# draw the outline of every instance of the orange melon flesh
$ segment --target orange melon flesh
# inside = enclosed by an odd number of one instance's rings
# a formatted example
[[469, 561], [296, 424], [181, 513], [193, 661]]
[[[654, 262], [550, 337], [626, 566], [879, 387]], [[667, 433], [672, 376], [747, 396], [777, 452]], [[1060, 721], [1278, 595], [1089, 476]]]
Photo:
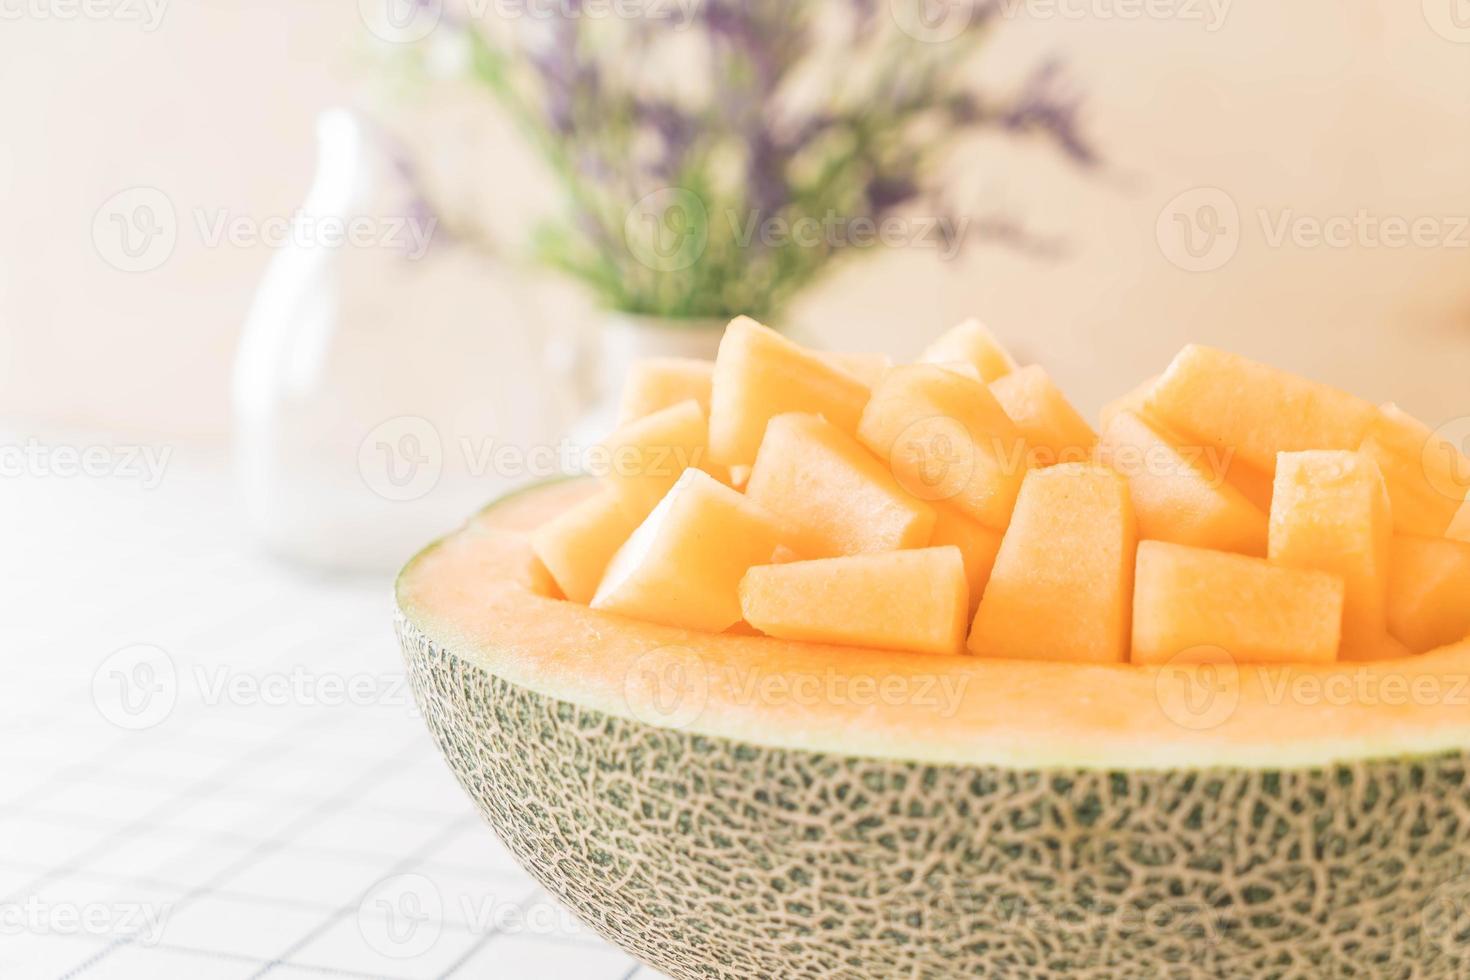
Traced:
[[944, 504], [935, 504], [936, 519], [929, 545], [934, 546], [953, 546], [958, 548], [962, 557], [969, 589], [968, 616], [973, 616], [988, 583], [1002, 540], [1002, 534], [962, 515]]
[[537, 529], [531, 537], [531, 544], [537, 556], [555, 581], [563, 596], [571, 601], [586, 604], [590, 602], [610, 560], [641, 522], [641, 518], [630, 515], [617, 495], [605, 490], [564, 511]]
[[783, 540], [806, 559], [922, 547], [928, 543], [935, 523], [934, 508], [904, 492], [891, 473], [856, 440], [818, 416], [790, 412], [771, 419], [745, 489], [746, 496], [780, 518], [785, 534]]
[[1345, 653], [1364, 646], [1371, 649], [1388, 630], [1387, 603], [1393, 518], [1382, 475], [1372, 459], [1355, 452], [1314, 451], [1280, 454], [1270, 521], [1268, 556], [1273, 563], [1288, 567], [1326, 572], [1340, 578], [1346, 587], [1341, 638]]
[[603, 475], [604, 483], [621, 501], [629, 516], [639, 519], [647, 515], [689, 467], [710, 467], [708, 456], [708, 425], [704, 412], [694, 400], [687, 400], [620, 427], [603, 442], [607, 455], [607, 472]]
[[1085, 462], [1091, 458], [1091, 451], [1098, 441], [1098, 435], [1070, 403], [1043, 368], [1033, 365], [1018, 369], [992, 382], [989, 389], [1007, 414], [1016, 424], [1033, 453], [1032, 465], [1052, 465], [1059, 462]]
[[[598, 491], [596, 482], [584, 479], [541, 486], [502, 500], [409, 563], [395, 586], [400, 617], [458, 658], [529, 690], [620, 718], [632, 717], [625, 686], [653, 649], [682, 646], [706, 672], [707, 696], [687, 732], [772, 747], [941, 764], [1205, 771], [1222, 766], [1279, 769], [1462, 750], [1470, 744], [1470, 712], [1454, 700], [1290, 698], [1297, 685], [1389, 692], [1388, 683], [1447, 691], [1470, 671], [1470, 642], [1393, 663], [1261, 665], [1241, 669], [1227, 690], [1229, 711], [1214, 712], [1206, 725], [1182, 726], [1179, 720], [1199, 717], [1198, 692], [1218, 689], [1219, 669], [987, 659], [803, 643], [768, 637], [710, 635], [623, 618], [561, 600], [529, 544], [527, 532]], [[856, 678], [890, 678], [927, 698], [869, 699], [858, 709], [850, 698], [819, 698], [797, 705], [750, 697], [751, 688], [789, 691], [834, 676], [843, 683]]]
[[1185, 436], [1221, 450], [1234, 450], [1241, 462], [1263, 473], [1274, 474], [1277, 453], [1310, 450], [1357, 450], [1377, 412], [1374, 405], [1340, 390], [1229, 353], [1191, 344], [1180, 352], [1146, 398], [1146, 412]]
[[1026, 470], [1026, 448], [1019, 431], [986, 386], [933, 364], [901, 366], [890, 371], [875, 389], [858, 425], [858, 439], [888, 465], [904, 490], [924, 501], [945, 501], [965, 515], [995, 529], [1005, 528]]
[[937, 366], [945, 369], [979, 383], [984, 384], [985, 380], [977, 368], [969, 362], [963, 361], [948, 361], [944, 362], [935, 362]]
[[1392, 404], [1381, 407], [1362, 444], [1362, 452], [1374, 460], [1382, 471], [1392, 503], [1395, 529], [1398, 534], [1433, 537], [1444, 536], [1470, 488], [1470, 462], [1456, 447], [1437, 437], [1429, 427]]
[[973, 366], [983, 382], [988, 384], [1016, 370], [1017, 363], [1007, 350], [979, 320], [971, 318], [964, 321], [944, 333], [920, 354], [918, 362], [940, 364], [948, 362], [962, 362]]
[[1123, 411], [1115, 415], [1103, 435], [1098, 448], [1099, 461], [1117, 470], [1128, 480], [1141, 538], [1264, 557], [1267, 551], [1267, 516], [1218, 474], [1174, 444], [1166, 432], [1133, 412]]
[[1142, 664], [1212, 661], [1222, 650], [1229, 663], [1331, 662], [1338, 656], [1344, 591], [1342, 580], [1328, 573], [1282, 567], [1262, 559], [1162, 542], [1144, 541], [1138, 547], [1133, 616], [1132, 662]]
[[1467, 498], [1446, 532], [1446, 537], [1451, 539], [1470, 543], [1470, 495]]
[[1062, 464], [1028, 473], [974, 621], [968, 644], [970, 651], [985, 656], [1063, 661], [1120, 662], [1127, 659], [1136, 534], [1135, 519], [1126, 482], [1113, 471], [1090, 464]]
[[893, 365], [892, 359], [886, 354], [858, 352], [825, 352], [819, 352], [819, 356], [831, 364], [858, 379], [868, 388], [872, 388]]
[[669, 357], [654, 357], [635, 361], [625, 378], [618, 415], [619, 425], [638, 419], [687, 400], [695, 400], [708, 416], [714, 366], [712, 361], [691, 358]]
[[1274, 471], [1262, 471], [1244, 463], [1227, 450], [1217, 457], [1211, 469], [1220, 474], [1227, 483], [1234, 488], [1261, 512], [1269, 514], [1274, 490]]
[[613, 557], [591, 602], [591, 607], [651, 622], [714, 633], [727, 629], [741, 619], [738, 584], [749, 566], [770, 562], [781, 539], [776, 519], [735, 491], [697, 469], [689, 469]]
[[1400, 535], [1393, 539], [1388, 609], [1389, 629], [1413, 653], [1420, 653], [1470, 637], [1470, 544], [1457, 541]]
[[738, 317], [730, 323], [721, 342], [714, 369], [709, 426], [709, 451], [712, 461], [729, 465], [752, 465], [769, 420], [776, 415], [791, 412], [820, 414], [843, 431], [854, 433], [870, 390], [860, 379], [749, 318]]
[[963, 651], [969, 597], [962, 557], [956, 547], [940, 547], [848, 556], [752, 567], [739, 585], [743, 619], [770, 636], [799, 641], [885, 648], [921, 653], [954, 654]]
[[1104, 406], [1100, 414], [1100, 422], [1104, 430], [1108, 427], [1115, 416], [1125, 411], [1142, 416], [1146, 414], [1145, 405], [1153, 387], [1159, 379], [1160, 375], [1155, 375], [1127, 393]]

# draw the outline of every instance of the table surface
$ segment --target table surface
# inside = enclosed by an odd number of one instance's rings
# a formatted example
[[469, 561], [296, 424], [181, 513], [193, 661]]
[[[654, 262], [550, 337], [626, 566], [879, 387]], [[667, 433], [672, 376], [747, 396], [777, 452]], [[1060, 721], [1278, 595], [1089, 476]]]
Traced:
[[605, 944], [540, 891], [481, 820], [438, 756], [411, 700], [392, 633], [388, 580], [340, 578], [281, 565], [258, 553], [238, 524], [227, 467], [218, 459], [183, 460], [177, 452], [158, 488], [122, 478], [7, 477], [0, 481], [0, 580], [10, 614], [0, 686], [0, 978], [45, 978], [462, 977], [658, 980], [661, 976]]

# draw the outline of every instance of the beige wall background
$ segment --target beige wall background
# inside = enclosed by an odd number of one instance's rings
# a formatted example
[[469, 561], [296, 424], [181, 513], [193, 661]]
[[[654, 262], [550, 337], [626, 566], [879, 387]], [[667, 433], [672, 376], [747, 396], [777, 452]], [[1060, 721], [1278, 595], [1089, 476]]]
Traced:
[[[1404, 404], [1436, 424], [1470, 409], [1470, 34], [1453, 16], [1457, 0], [1410, 2], [1159, 0], [1149, 7], [1126, 0], [1011, 0], [985, 70], [1002, 80], [1047, 53], [1062, 52], [1087, 100], [1088, 121], [1110, 163], [1106, 173], [1078, 174], [1035, 147], [985, 140], [954, 163], [969, 194], [1069, 243], [1065, 258], [1049, 262], [997, 246], [976, 247], [947, 263], [925, 248], [863, 256], [840, 267], [792, 312], [792, 327], [830, 344], [910, 355], [932, 334], [965, 315], [983, 315], [1027, 357], [1043, 361], [1089, 410], [1161, 367], [1187, 339], [1219, 344]], [[313, 118], [321, 108], [363, 98], [366, 35], [356, 3], [158, 1], [155, 30], [142, 0], [115, 0], [107, 17], [62, 17], [68, 0], [0, 4], [0, 269], [0, 412], [21, 417], [212, 438], [229, 432], [228, 370], [248, 299], [272, 251], [266, 245], [210, 247], [185, 227], [168, 262], [150, 272], [121, 273], [100, 258], [90, 233], [97, 208], [117, 191], [140, 185], [162, 189], [182, 215], [198, 208], [261, 219], [290, 213], [305, 193], [313, 167]], [[491, 220], [520, 221], [537, 186], [534, 166], [502, 137], [472, 93], [458, 92], [408, 121], [436, 151], [438, 178], [472, 196]], [[1221, 217], [1214, 247], [1191, 259], [1179, 234], [1192, 227], [1200, 247], [1206, 207]], [[1421, 245], [1383, 245], [1384, 223], [1420, 221]], [[1312, 226], [1356, 221], [1342, 244], [1312, 243]]]

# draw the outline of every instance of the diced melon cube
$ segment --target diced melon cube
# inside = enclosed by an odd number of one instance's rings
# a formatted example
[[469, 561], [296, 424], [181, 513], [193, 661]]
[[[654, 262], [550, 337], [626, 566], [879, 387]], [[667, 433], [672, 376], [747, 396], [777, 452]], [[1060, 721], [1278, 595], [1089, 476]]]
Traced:
[[936, 519], [930, 542], [931, 546], [955, 546], [961, 551], [969, 588], [968, 616], [973, 616], [988, 583], [1002, 540], [1001, 533], [960, 514], [955, 509], [943, 504], [935, 504]]
[[1326, 662], [1337, 659], [1345, 587], [1341, 579], [1328, 573], [1277, 566], [1263, 559], [1162, 542], [1144, 541], [1139, 544], [1134, 592], [1132, 662], [1156, 665], [1174, 660], [1209, 660], [1220, 649], [1237, 663]]
[[655, 357], [636, 361], [629, 370], [623, 389], [619, 411], [619, 425], [623, 424], [691, 399], [697, 402], [706, 415], [709, 411], [714, 363], [703, 359], [672, 357]]
[[1005, 528], [1026, 470], [1026, 446], [1016, 426], [984, 385], [935, 365], [923, 364], [893, 368], [876, 387], [860, 421], [857, 438], [887, 464], [904, 490], [925, 501], [945, 501], [989, 528]]
[[744, 619], [769, 635], [792, 640], [944, 654], [962, 652], [967, 616], [968, 593], [962, 557], [954, 546], [857, 555], [752, 567], [739, 586]]
[[745, 490], [746, 496], [781, 519], [787, 543], [807, 559], [921, 547], [928, 544], [935, 522], [934, 508], [905, 492], [887, 468], [856, 440], [818, 416], [792, 413], [775, 416], [769, 423]]
[[948, 361], [944, 362], [935, 362], [937, 366], [958, 374], [976, 382], [984, 384], [985, 381], [978, 369], [971, 363], [963, 361]]
[[708, 442], [712, 461], [729, 465], [753, 463], [769, 419], [785, 412], [819, 413], [842, 430], [853, 433], [869, 396], [869, 387], [856, 377], [747, 317], [738, 317], [730, 323], [721, 342], [714, 369]]
[[1068, 463], [1028, 473], [1010, 525], [1006, 531], [969, 637], [969, 649], [978, 654], [1005, 658], [1065, 661], [1116, 662], [1127, 659], [1136, 534], [1135, 519], [1126, 482], [1113, 471], [1095, 465]]
[[1273, 563], [1287, 567], [1322, 571], [1341, 578], [1346, 586], [1342, 630], [1344, 657], [1360, 647], [1372, 646], [1387, 630], [1387, 596], [1393, 531], [1391, 509], [1382, 476], [1374, 460], [1356, 452], [1332, 451], [1282, 452], [1278, 462], [1270, 521], [1268, 556]]
[[534, 531], [531, 538], [533, 549], [567, 600], [585, 604], [590, 602], [610, 560], [642, 520], [629, 514], [616, 494], [605, 490], [564, 511]]
[[892, 358], [885, 354], [860, 352], [819, 352], [819, 356], [833, 365], [857, 378], [870, 389], [878, 383], [882, 377], [893, 365]]
[[1267, 550], [1268, 517], [1203, 461], [1203, 449], [1184, 449], [1175, 445], [1170, 434], [1131, 411], [1117, 413], [1103, 435], [1098, 450], [1098, 460], [1127, 477], [1141, 538], [1265, 557]]
[[781, 540], [776, 517], [702, 471], [689, 468], [612, 558], [591, 603], [592, 607], [656, 623], [709, 632], [721, 632], [740, 620], [739, 582], [749, 567], [770, 562]]
[[1393, 539], [1388, 611], [1390, 632], [1405, 644], [1412, 653], [1421, 653], [1470, 637], [1470, 544], [1458, 541], [1400, 535]]
[[1153, 387], [1161, 376], [1155, 375], [1124, 395], [1105, 405], [1100, 414], [1100, 421], [1103, 429], [1106, 429], [1117, 414], [1126, 411], [1142, 416], [1146, 415], [1145, 405]]
[[1224, 450], [1235, 449], [1240, 461], [1264, 473], [1274, 474], [1277, 453], [1318, 449], [1357, 450], [1377, 411], [1370, 403], [1342, 391], [1230, 353], [1197, 345], [1189, 345], [1180, 352], [1146, 398], [1146, 411], [1185, 436]]
[[972, 318], [964, 321], [944, 333], [922, 352], [918, 360], [922, 363], [942, 364], [948, 362], [963, 362], [972, 365], [986, 384], [992, 382], [1016, 369], [1017, 363], [1007, 350], [979, 320]]
[[1007, 414], [1016, 424], [1032, 452], [1032, 464], [1045, 466], [1063, 462], [1087, 462], [1099, 438], [1041, 366], [1033, 365], [1015, 370], [991, 383], [990, 390]]
[[717, 467], [712, 467], [708, 459], [708, 426], [705, 414], [696, 401], [687, 400], [619, 427], [605, 442], [607, 472], [601, 475], [605, 486], [619, 497], [628, 515], [640, 520], [659, 502], [688, 467], [713, 468], [720, 477], [725, 474]]
[[1392, 404], [1381, 407], [1362, 444], [1362, 451], [1376, 461], [1382, 471], [1392, 503], [1395, 529], [1400, 534], [1434, 537], [1444, 536], [1470, 487], [1470, 461], [1453, 445], [1437, 437], [1429, 427]]

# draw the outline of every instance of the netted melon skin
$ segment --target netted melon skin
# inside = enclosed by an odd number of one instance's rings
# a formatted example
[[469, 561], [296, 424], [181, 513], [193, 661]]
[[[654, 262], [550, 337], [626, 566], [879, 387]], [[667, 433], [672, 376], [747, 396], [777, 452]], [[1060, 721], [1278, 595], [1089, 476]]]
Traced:
[[510, 684], [447, 652], [401, 615], [397, 626], [413, 689], [435, 739], [457, 778], [513, 854], [546, 890], [605, 938], [674, 978], [1033, 978], [1467, 978], [1470, 972], [1470, 752], [1294, 771], [1117, 772], [938, 766], [770, 748], [660, 728], [586, 709]]

